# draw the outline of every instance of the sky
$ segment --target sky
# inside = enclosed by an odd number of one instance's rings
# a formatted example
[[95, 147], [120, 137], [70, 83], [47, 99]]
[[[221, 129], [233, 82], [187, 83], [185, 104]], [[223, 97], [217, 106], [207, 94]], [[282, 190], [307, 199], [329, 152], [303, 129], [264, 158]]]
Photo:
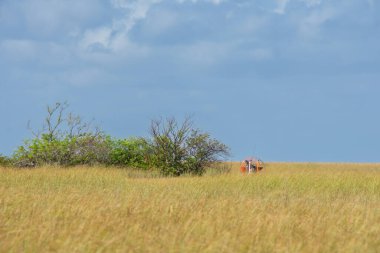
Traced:
[[46, 114], [46, 106], [59, 101], [68, 101], [70, 110], [88, 120], [94, 119], [105, 132], [115, 137], [148, 136], [150, 121], [162, 117], [175, 117], [180, 120], [189, 115], [193, 115], [194, 125], [231, 147], [231, 160], [240, 160], [247, 156], [258, 156], [265, 161], [338, 162], [380, 162], [380, 1], [372, 0], [106, 0], [0, 0], [0, 153], [10, 155], [26, 139], [32, 137], [27, 122], [35, 129], [39, 129]]

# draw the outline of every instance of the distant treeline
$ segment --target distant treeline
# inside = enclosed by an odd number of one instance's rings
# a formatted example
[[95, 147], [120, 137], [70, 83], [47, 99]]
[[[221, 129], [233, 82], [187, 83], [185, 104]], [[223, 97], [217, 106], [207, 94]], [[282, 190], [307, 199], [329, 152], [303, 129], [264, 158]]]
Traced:
[[57, 103], [52, 106], [47, 106], [47, 114], [40, 130], [34, 131], [30, 128], [33, 138], [24, 141], [23, 145], [19, 146], [12, 156], [8, 157], [0, 155], [0, 166], [12, 166], [21, 168], [48, 165], [66, 166], [87, 165], [99, 165], [129, 167], [145, 169], [159, 169], [162, 174], [168, 176], [178, 176], [185, 173], [202, 175], [207, 167], [224, 159], [229, 156], [229, 148], [218, 140], [211, 138], [209, 134], [194, 128], [191, 118], [186, 118], [183, 122], [179, 122], [174, 118], [152, 120], [148, 138], [138, 137], [132, 137], [125, 139], [114, 138], [98, 128], [93, 126], [92, 122], [84, 122], [81, 117], [72, 113], [67, 113], [68, 103]]

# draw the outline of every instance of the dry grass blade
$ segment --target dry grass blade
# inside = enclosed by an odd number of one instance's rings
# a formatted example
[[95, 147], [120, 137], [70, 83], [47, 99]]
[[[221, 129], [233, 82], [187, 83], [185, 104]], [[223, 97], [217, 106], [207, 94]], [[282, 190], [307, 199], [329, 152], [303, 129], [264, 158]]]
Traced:
[[238, 162], [231, 173], [218, 175], [211, 173], [203, 177], [148, 178], [142, 172], [118, 169], [100, 168], [44, 168], [29, 170], [0, 169], [0, 252], [229, 252], [380, 252], [380, 164], [268, 164], [263, 173], [246, 176], [238, 174]]

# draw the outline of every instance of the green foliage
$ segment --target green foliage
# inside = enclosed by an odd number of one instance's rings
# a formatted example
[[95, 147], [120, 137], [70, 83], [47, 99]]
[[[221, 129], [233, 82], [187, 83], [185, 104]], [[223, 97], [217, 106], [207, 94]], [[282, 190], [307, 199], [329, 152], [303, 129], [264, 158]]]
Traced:
[[46, 164], [67, 166], [87, 164], [87, 165], [102, 164], [108, 164], [109, 160], [112, 142], [110, 138], [96, 128], [92, 129], [90, 123], [83, 122], [82, 118], [71, 113], [66, 114], [65, 111], [68, 107], [68, 103], [57, 103], [53, 106], [47, 106], [47, 115], [41, 130], [36, 133], [32, 131], [35, 138], [25, 141], [24, 145], [19, 147], [13, 156], [15, 165], [21, 167], [31, 167], [44, 165]]
[[187, 152], [185, 158], [187, 169], [187, 171], [190, 171], [194, 174], [201, 175], [205, 172], [205, 168], [218, 161], [224, 157], [228, 155], [228, 147], [224, 144], [215, 139], [212, 139], [208, 133], [202, 133], [197, 130], [192, 130], [189, 136], [186, 140], [186, 148]]
[[206, 168], [214, 163], [216, 163], [229, 155], [229, 150], [227, 146], [215, 139], [212, 139], [208, 133], [203, 133], [192, 127], [192, 123], [189, 118], [180, 124], [173, 118], [162, 121], [152, 121], [151, 130], [151, 138], [150, 142], [151, 150], [151, 160], [155, 166], [161, 170], [161, 173], [167, 176], [179, 176], [185, 173], [196, 175], [200, 175], [204, 174]]
[[[32, 167], [46, 165], [73, 166], [78, 165], [93, 165], [97, 164], [148, 169], [159, 169], [162, 175], [169, 176], [179, 176], [183, 174], [201, 175], [205, 173], [205, 169], [218, 162], [228, 155], [228, 147], [216, 139], [212, 139], [208, 133], [203, 133], [192, 127], [192, 123], [189, 118], [180, 124], [174, 118], [164, 121], [152, 121], [151, 128], [151, 139], [139, 138], [113, 139], [97, 129], [93, 129], [90, 123], [83, 122], [82, 118], [71, 113], [65, 113], [68, 107], [68, 103], [57, 103], [52, 106], [47, 106], [47, 113], [42, 128], [36, 132], [32, 132], [35, 137], [26, 141], [19, 147], [13, 155], [12, 160], [17, 167]], [[6, 162], [5, 158], [0, 157], [0, 165]]]
[[130, 138], [128, 139], [117, 139], [112, 142], [112, 148], [110, 154], [110, 164], [118, 166], [124, 166], [129, 167], [142, 168], [147, 169], [149, 166], [147, 155], [148, 154], [149, 146], [145, 139], [141, 138]]
[[17, 151], [14, 154], [15, 165], [21, 167], [31, 167], [44, 165], [48, 164], [53, 165], [70, 166], [88, 164], [86, 165], [103, 164], [107, 164], [109, 161], [109, 154], [111, 150], [111, 143], [109, 137], [101, 134], [94, 134], [89, 133], [79, 136], [65, 136], [61, 139], [57, 138], [50, 138], [52, 136], [44, 135], [40, 138], [36, 138], [26, 141], [24, 145], [19, 147]]
[[75, 141], [72, 147], [71, 151], [72, 159], [71, 158], [72, 164], [69, 165], [86, 164], [90, 165], [99, 164], [108, 164], [110, 161], [110, 153], [112, 149], [111, 145], [112, 143], [109, 137], [105, 135], [101, 134], [93, 134], [89, 133], [83, 136], [74, 137]]
[[0, 166], [2, 166], [6, 167], [11, 165], [11, 159], [9, 157], [3, 156], [1, 153], [0, 156]]

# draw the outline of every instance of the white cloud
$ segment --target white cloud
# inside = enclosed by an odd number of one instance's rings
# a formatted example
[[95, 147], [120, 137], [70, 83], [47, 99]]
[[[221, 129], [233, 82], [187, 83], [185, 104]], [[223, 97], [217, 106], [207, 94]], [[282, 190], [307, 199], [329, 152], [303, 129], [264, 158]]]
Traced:
[[129, 32], [138, 21], [146, 18], [146, 16], [152, 5], [159, 3], [162, 0], [137, 0], [133, 1], [123, 0], [111, 0], [113, 7], [125, 10], [126, 14], [125, 14], [124, 18], [118, 20], [114, 20], [113, 25], [113, 30], [122, 30], [125, 32]]
[[101, 47], [107, 50], [110, 46], [112, 33], [112, 29], [108, 27], [99, 27], [101, 28], [91, 29], [93, 30], [88, 30], [84, 33], [83, 38], [81, 44], [85, 49], [89, 49], [92, 47]]
[[[285, 14], [287, 6], [290, 4], [291, 0], [276, 0], [277, 5], [275, 9], [272, 11], [278, 14]], [[303, 3], [308, 7], [311, 8], [311, 7], [315, 7], [321, 4], [322, 2], [322, 0], [296, 0]], [[294, 3], [295, 0], [293, 0]]]
[[[43, 61], [38, 64], [60, 64], [60, 59], [65, 59], [67, 66], [73, 63], [82, 61], [86, 64], [102, 65], [113, 64], [119, 66], [128, 62], [144, 65], [145, 61], [159, 61], [163, 55], [169, 57], [168, 61], [176, 61], [182, 64], [197, 64], [201, 66], [227, 63], [231, 58], [249, 58], [258, 61], [264, 61], [276, 57], [270, 47], [278, 53], [282, 37], [287, 41], [293, 41], [297, 45], [299, 38], [291, 39], [298, 31], [301, 38], [314, 39], [324, 28], [324, 24], [336, 16], [335, 10], [338, 4], [320, 0], [277, 0], [262, 8], [267, 3], [256, 1], [243, 9], [236, 6], [245, 1], [240, 1], [227, 10], [235, 13], [229, 20], [222, 18], [227, 13], [225, 8], [215, 8], [213, 7], [226, 1], [220, 0], [175, 0], [177, 6], [165, 5], [170, 0], [108, 0], [115, 11], [103, 10], [109, 14], [103, 16], [109, 20], [89, 24], [80, 24], [80, 28], [72, 30], [68, 39], [69, 43], [52, 38], [52, 43], [41, 44], [34, 38], [23, 40], [8, 39], [1, 42], [1, 55], [15, 61], [35, 59], [36, 55]], [[48, 23], [50, 19], [57, 18], [61, 21], [54, 21], [52, 27], [61, 25], [64, 15], [55, 9], [54, 14], [47, 14], [39, 19], [34, 19], [35, 24]], [[178, 4], [186, 2], [190, 4], [205, 4], [210, 5], [207, 11], [196, 12], [200, 9], [206, 9], [203, 5], [198, 8], [188, 8]], [[280, 26], [288, 32], [276, 32], [277, 24], [279, 17], [273, 14], [273, 8], [276, 14], [290, 14], [279, 18], [285, 22]], [[202, 31], [203, 20], [218, 20]], [[54, 2], [61, 8], [63, 2], [52, 1], [48, 3], [46, 9], [51, 10]], [[197, 15], [198, 19], [194, 22], [188, 17]], [[23, 3], [30, 7], [32, 0], [27, 0]], [[45, 1], [35, 0], [39, 7]], [[132, 30], [142, 21], [142, 26], [138, 26], [138, 31]], [[372, 0], [367, 0], [369, 4], [374, 4]], [[246, 53], [245, 57], [239, 54], [242, 52]], [[64, 9], [70, 9], [69, 3]], [[164, 36], [156, 37], [161, 32]], [[112, 21], [112, 15], [117, 13]], [[31, 12], [29, 19], [33, 20]], [[68, 0], [70, 4], [74, 0]], [[33, 8], [27, 10], [33, 12]], [[184, 29], [180, 30], [182, 24]]]
[[[86, 30], [83, 34], [80, 44], [82, 48], [87, 51], [95, 51], [102, 50], [119, 53], [128, 51], [132, 47], [136, 48], [139, 46], [131, 42], [128, 35], [137, 23], [147, 18], [148, 13], [153, 6], [164, 1], [162, 0], [111, 0], [111, 4], [115, 8], [125, 12], [123, 18], [114, 19], [109, 26], [104, 26]], [[166, 19], [166, 24], [163, 20], [160, 24], [155, 25], [156, 29], [164, 28], [174, 23], [173, 17]], [[216, 5], [220, 4], [224, 0], [202, 0]], [[194, 3], [201, 2], [197, 0], [179, 0], [176, 2], [182, 3], [186, 1], [190, 1]], [[146, 50], [136, 50], [138, 51], [142, 51], [146, 52]]]
[[79, 1], [73, 0], [67, 0], [63, 1], [59, 0], [24, 0], [20, 1], [0, 1], [0, 9], [2, 9], [2, 27], [7, 26], [12, 30], [26, 29], [24, 36], [29, 34], [35, 38], [47, 40], [65, 36], [73, 30], [78, 29], [81, 25], [91, 23], [92, 20], [96, 20], [100, 13], [103, 11], [100, 0], [83, 0]]
[[289, 0], [276, 0], [277, 4], [277, 6], [273, 11], [278, 14], [284, 14], [285, 12], [286, 7], [289, 2]]
[[332, 8], [325, 8], [323, 9], [313, 10], [309, 15], [299, 22], [299, 31], [301, 35], [308, 38], [312, 38], [316, 36], [319, 32], [322, 25], [329, 20], [330, 20], [335, 17], [336, 11]]
[[149, 18], [146, 19], [146, 21], [142, 27], [142, 31], [146, 36], [150, 37], [159, 35], [169, 30], [179, 24], [179, 21], [180, 17], [179, 13], [171, 10], [159, 9], [157, 10], [151, 11]]
[[125, 52], [131, 47], [138, 47], [129, 40], [128, 34], [131, 30], [135, 26], [137, 22], [146, 18], [148, 12], [153, 5], [162, 1], [160, 0], [137, 0], [133, 1], [123, 0], [111, 0], [112, 6], [117, 9], [121, 10], [125, 12], [123, 18], [114, 19], [110, 25], [87, 30], [84, 33], [80, 44], [83, 49], [91, 51], [95, 50], [107, 50], [118, 53]]

